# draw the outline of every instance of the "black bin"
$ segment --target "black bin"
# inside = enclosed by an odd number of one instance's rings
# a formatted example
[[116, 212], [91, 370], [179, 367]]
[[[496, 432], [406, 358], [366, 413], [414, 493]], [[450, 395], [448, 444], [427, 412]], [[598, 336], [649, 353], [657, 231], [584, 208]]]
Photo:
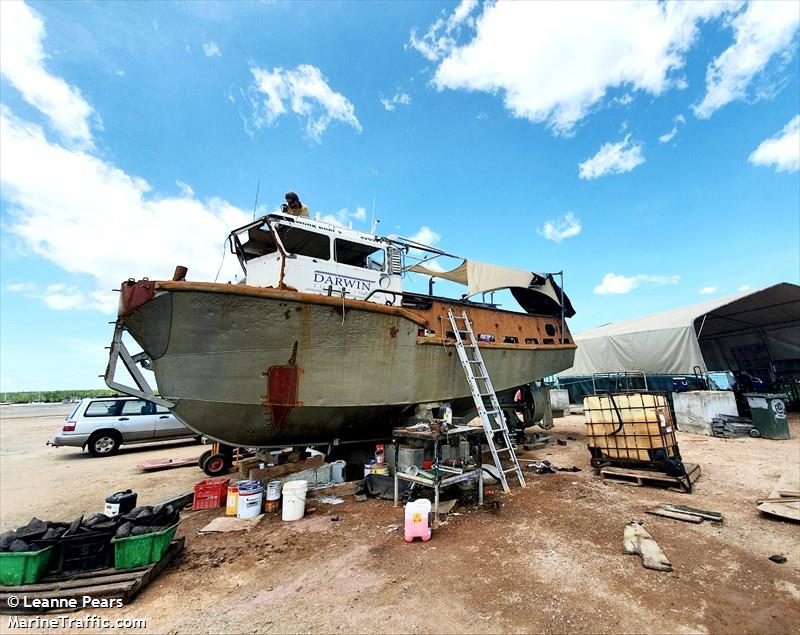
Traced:
[[114, 535], [114, 530], [105, 530], [103, 531], [89, 531], [61, 537], [57, 546], [53, 569], [60, 574], [73, 573], [103, 569], [112, 566], [114, 553], [111, 541]]

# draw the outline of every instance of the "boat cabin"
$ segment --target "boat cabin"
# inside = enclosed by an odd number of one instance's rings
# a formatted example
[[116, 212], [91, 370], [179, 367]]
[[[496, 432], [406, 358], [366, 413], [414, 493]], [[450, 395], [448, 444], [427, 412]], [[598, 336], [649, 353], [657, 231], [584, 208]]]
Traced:
[[231, 247], [246, 274], [246, 283], [251, 286], [293, 289], [300, 292], [344, 297], [390, 305], [401, 305], [403, 258], [402, 250], [382, 238], [318, 220], [278, 213], [273, 213], [231, 232]]

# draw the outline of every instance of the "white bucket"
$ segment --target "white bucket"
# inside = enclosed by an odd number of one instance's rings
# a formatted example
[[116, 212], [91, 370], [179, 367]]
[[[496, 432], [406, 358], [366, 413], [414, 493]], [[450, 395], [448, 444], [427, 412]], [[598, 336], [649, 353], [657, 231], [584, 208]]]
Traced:
[[269, 501], [279, 500], [281, 496], [281, 489], [282, 483], [278, 480], [273, 480], [268, 483], [266, 495], [266, 500]]
[[332, 468], [332, 479], [334, 483], [343, 483], [345, 479], [344, 473], [346, 468], [346, 461], [342, 460], [338, 460], [331, 464]]
[[308, 486], [308, 481], [304, 480], [286, 482], [283, 487], [282, 518], [283, 521], [293, 521], [303, 518], [305, 511], [306, 494]]
[[261, 481], [240, 481], [238, 489], [238, 501], [237, 518], [252, 518], [258, 516], [262, 511], [263, 487]]

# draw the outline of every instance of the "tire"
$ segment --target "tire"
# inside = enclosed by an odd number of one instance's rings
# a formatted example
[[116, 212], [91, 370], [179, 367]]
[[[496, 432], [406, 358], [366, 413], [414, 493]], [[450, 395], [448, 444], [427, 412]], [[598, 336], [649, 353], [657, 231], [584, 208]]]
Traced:
[[749, 432], [749, 436], [752, 438], [760, 438], [761, 435], [759, 430], [755, 428], [752, 428]]
[[231, 465], [229, 457], [221, 453], [215, 453], [208, 456], [203, 463], [202, 466], [204, 473], [211, 477], [221, 476], [227, 474]]
[[87, 444], [87, 448], [90, 454], [94, 457], [99, 457], [110, 456], [116, 454], [121, 444], [121, 437], [119, 433], [113, 430], [106, 430], [93, 433]]
[[211, 449], [204, 451], [200, 456], [198, 460], [198, 467], [202, 470], [205, 462], [208, 458], [213, 452]]

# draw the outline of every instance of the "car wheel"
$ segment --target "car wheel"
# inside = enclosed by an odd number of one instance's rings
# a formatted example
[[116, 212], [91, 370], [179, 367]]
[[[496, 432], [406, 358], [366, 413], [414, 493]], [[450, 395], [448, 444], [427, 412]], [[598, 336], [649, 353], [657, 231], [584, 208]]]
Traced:
[[219, 453], [213, 453], [208, 456], [203, 463], [202, 466], [203, 471], [209, 476], [214, 477], [223, 475], [228, 473], [230, 466], [229, 458], [223, 454]]
[[114, 431], [103, 431], [94, 434], [89, 440], [88, 445], [88, 450], [91, 455], [95, 457], [108, 456], [115, 454], [118, 450], [121, 442], [119, 434]]
[[759, 430], [755, 428], [751, 428], [749, 431], [749, 436], [752, 438], [760, 438], [761, 435]]

